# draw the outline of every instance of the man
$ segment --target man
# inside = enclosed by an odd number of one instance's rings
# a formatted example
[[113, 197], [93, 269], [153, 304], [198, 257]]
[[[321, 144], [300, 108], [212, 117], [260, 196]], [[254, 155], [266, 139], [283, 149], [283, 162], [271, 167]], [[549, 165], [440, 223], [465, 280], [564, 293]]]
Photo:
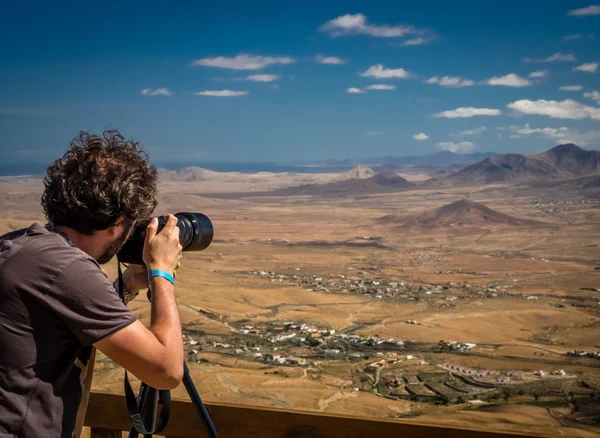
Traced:
[[128, 268], [123, 275], [125, 289], [133, 294], [150, 283], [153, 295], [150, 328], [143, 326], [120, 299], [115, 287], [102, 271], [99, 265], [110, 261], [131, 234], [138, 221], [149, 217], [156, 206], [157, 169], [149, 164], [147, 156], [136, 142], [124, 139], [117, 131], [106, 131], [101, 137], [82, 132], [71, 144], [66, 154], [47, 169], [42, 205], [49, 222], [44, 225], [36, 224], [0, 237], [0, 437], [72, 437], [92, 345], [150, 386], [160, 389], [173, 389], [182, 379], [183, 350], [180, 321], [174, 294], [174, 274], [180, 263], [182, 247], [179, 242], [177, 219], [170, 214], [162, 232], [157, 233], [158, 222], [154, 218], [147, 228], [143, 256], [148, 271], [158, 274], [150, 277], [143, 269]]

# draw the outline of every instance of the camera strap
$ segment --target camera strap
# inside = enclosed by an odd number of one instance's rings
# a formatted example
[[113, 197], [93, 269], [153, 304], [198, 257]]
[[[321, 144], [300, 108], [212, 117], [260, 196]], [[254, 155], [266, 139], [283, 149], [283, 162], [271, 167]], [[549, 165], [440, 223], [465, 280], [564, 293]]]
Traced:
[[121, 265], [120, 261], [117, 262], [118, 268], [118, 294], [121, 300], [125, 305], [124, 287], [124, 283]]

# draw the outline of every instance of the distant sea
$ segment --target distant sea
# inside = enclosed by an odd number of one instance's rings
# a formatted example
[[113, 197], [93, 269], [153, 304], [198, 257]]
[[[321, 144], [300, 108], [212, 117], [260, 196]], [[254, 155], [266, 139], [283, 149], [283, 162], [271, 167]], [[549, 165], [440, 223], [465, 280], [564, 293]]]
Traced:
[[[269, 172], [275, 172], [280, 173], [285, 172], [308, 173], [327, 173], [344, 172], [350, 170], [353, 166], [315, 166], [297, 165], [292, 163], [288, 164], [266, 163], [200, 163], [194, 164], [168, 163], [152, 163], [159, 168], [165, 168], [169, 170], [180, 170], [186, 167], [195, 166], [218, 172], [239, 172], [246, 173]], [[0, 163], [0, 176], [41, 176], [45, 174], [48, 164], [36, 163]]]
[[210, 163], [188, 164], [184, 166], [180, 164], [158, 163], [157, 166], [171, 170], [179, 170], [185, 167], [195, 166], [218, 172], [240, 172], [244, 173], [273, 172], [279, 173], [286, 172], [309, 173], [321, 173], [344, 172], [352, 169], [352, 166], [316, 166], [298, 165], [291, 163], [286, 164], [270, 163]]
[[45, 174], [47, 165], [46, 164], [32, 163], [34, 164], [26, 163], [0, 163], [0, 176], [40, 176]]

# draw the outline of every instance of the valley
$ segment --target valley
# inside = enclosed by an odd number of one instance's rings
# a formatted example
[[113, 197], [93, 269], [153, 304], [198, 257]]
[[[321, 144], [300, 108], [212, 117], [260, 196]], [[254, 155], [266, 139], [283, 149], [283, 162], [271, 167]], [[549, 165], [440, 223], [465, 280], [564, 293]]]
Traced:
[[[534, 179], [457, 184], [449, 175], [445, 184], [427, 174], [407, 173], [380, 176], [361, 167], [347, 174], [204, 174], [197, 169], [161, 174], [158, 212], [198, 211], [210, 216], [215, 228], [215, 240], [205, 252], [185, 252], [176, 290], [183, 325], [186, 359], [202, 399], [321, 412], [350, 414], [507, 431], [556, 434], [577, 437], [597, 436], [600, 382], [600, 185], [580, 187], [581, 175], [560, 176], [544, 183]], [[39, 207], [40, 179], [26, 178], [0, 181], [0, 234], [44, 220]], [[93, 387], [121, 393], [123, 370], [105, 357], [99, 355]], [[141, 294], [129, 307], [146, 324], [149, 318], [150, 305]], [[117, 275], [114, 261], [104, 267], [110, 278]], [[182, 387], [174, 391], [175, 397], [188, 397]], [[390, 189], [390, 177], [403, 187]], [[598, 178], [592, 170], [584, 178]]]

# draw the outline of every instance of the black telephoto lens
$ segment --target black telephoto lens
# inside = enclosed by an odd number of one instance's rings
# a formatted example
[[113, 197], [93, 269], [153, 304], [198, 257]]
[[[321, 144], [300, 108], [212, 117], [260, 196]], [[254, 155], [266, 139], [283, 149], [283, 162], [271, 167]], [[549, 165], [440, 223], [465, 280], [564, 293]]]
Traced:
[[186, 212], [174, 214], [178, 219], [177, 225], [180, 231], [179, 238], [184, 251], [201, 251], [207, 248], [212, 241], [214, 232], [212, 223], [206, 215], [199, 213], [191, 213]]
[[[180, 212], [175, 214], [178, 220], [177, 225], [179, 229], [179, 239], [184, 251], [201, 251], [207, 248], [212, 242], [214, 231], [212, 223], [208, 217], [201, 213]], [[117, 255], [119, 262], [133, 264], [144, 264], [143, 259], [143, 251], [146, 228], [150, 221], [149, 219], [139, 223], [129, 239], [120, 250]], [[167, 220], [165, 216], [158, 216], [158, 233], [162, 230], [166, 224]]]

